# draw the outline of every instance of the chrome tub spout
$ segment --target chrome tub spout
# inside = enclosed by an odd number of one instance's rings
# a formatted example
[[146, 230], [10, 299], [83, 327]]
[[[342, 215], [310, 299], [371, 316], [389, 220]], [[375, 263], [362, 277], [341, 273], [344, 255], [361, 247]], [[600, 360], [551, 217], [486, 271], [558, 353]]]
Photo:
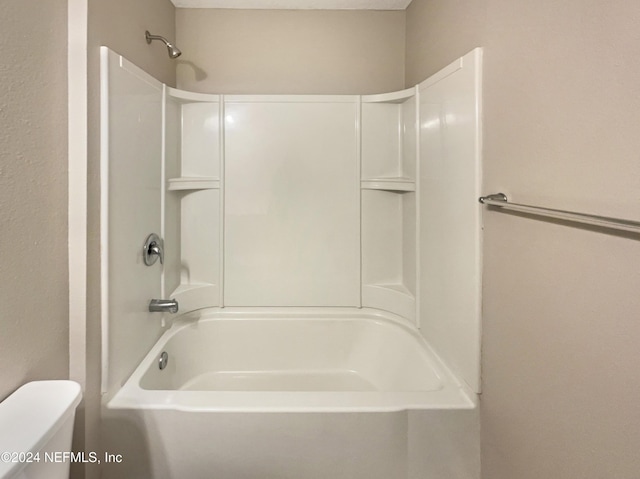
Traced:
[[168, 312], [174, 314], [178, 312], [179, 306], [178, 302], [174, 299], [152, 299], [149, 304], [149, 312]]

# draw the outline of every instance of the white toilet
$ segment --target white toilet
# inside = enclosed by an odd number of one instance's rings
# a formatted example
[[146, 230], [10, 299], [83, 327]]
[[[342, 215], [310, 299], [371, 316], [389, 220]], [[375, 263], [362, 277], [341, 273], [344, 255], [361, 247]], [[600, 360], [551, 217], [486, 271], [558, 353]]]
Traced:
[[24, 385], [0, 403], [0, 479], [69, 479], [70, 459], [61, 453], [70, 451], [76, 409], [82, 398], [80, 385], [72, 381], [54, 380], [30, 382]]

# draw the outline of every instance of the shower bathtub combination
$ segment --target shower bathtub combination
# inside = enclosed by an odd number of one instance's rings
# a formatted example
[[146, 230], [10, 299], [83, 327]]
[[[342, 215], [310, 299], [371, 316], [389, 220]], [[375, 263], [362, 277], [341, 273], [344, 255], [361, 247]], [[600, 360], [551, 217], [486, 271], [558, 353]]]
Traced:
[[[122, 454], [122, 463], [101, 464], [104, 478], [177, 479], [389, 479], [479, 479], [479, 429], [480, 273], [479, 140], [481, 50], [476, 49], [414, 88], [380, 95], [219, 95], [186, 92], [163, 85], [122, 57], [102, 47], [102, 340], [103, 446], [110, 454]], [[164, 298], [175, 300], [180, 312], [150, 312], [149, 301]], [[144, 260], [152, 253], [163, 261]], [[155, 233], [150, 253], [148, 238]]]

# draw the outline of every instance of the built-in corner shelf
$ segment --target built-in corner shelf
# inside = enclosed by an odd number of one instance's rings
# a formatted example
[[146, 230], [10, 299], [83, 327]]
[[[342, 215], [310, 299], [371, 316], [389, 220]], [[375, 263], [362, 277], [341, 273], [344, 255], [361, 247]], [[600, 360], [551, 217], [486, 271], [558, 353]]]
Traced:
[[179, 311], [191, 311], [207, 307], [218, 306], [220, 303], [220, 290], [219, 285], [207, 283], [193, 283], [189, 284], [181, 284], [170, 294], [170, 298], [178, 300], [179, 306]]
[[360, 96], [363, 103], [395, 103], [399, 104], [404, 102], [416, 94], [416, 86], [411, 88], [395, 92], [381, 94], [365, 95]]
[[193, 190], [220, 189], [220, 179], [213, 177], [178, 177], [176, 178], [172, 178], [168, 180], [168, 191]]
[[397, 284], [366, 284], [362, 286], [362, 303], [367, 306], [381, 309], [393, 312], [413, 321], [416, 319], [416, 305], [414, 295], [402, 284]]
[[415, 181], [412, 179], [404, 177], [387, 177], [383, 178], [375, 178], [363, 180], [361, 182], [361, 189], [376, 190], [399, 192], [410, 192], [415, 191]]
[[167, 87], [168, 96], [174, 99], [180, 103], [216, 103], [220, 102], [220, 95], [190, 92], [173, 88], [171, 87]]

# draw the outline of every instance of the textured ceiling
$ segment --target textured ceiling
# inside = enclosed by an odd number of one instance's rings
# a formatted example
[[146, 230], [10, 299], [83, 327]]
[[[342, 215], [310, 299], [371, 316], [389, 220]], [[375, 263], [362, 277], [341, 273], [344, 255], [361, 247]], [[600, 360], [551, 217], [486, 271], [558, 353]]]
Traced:
[[355, 10], [404, 10], [412, 0], [171, 0], [176, 7], [185, 8], [224, 8], [247, 9], [311, 9], [334, 10], [338, 9]]

